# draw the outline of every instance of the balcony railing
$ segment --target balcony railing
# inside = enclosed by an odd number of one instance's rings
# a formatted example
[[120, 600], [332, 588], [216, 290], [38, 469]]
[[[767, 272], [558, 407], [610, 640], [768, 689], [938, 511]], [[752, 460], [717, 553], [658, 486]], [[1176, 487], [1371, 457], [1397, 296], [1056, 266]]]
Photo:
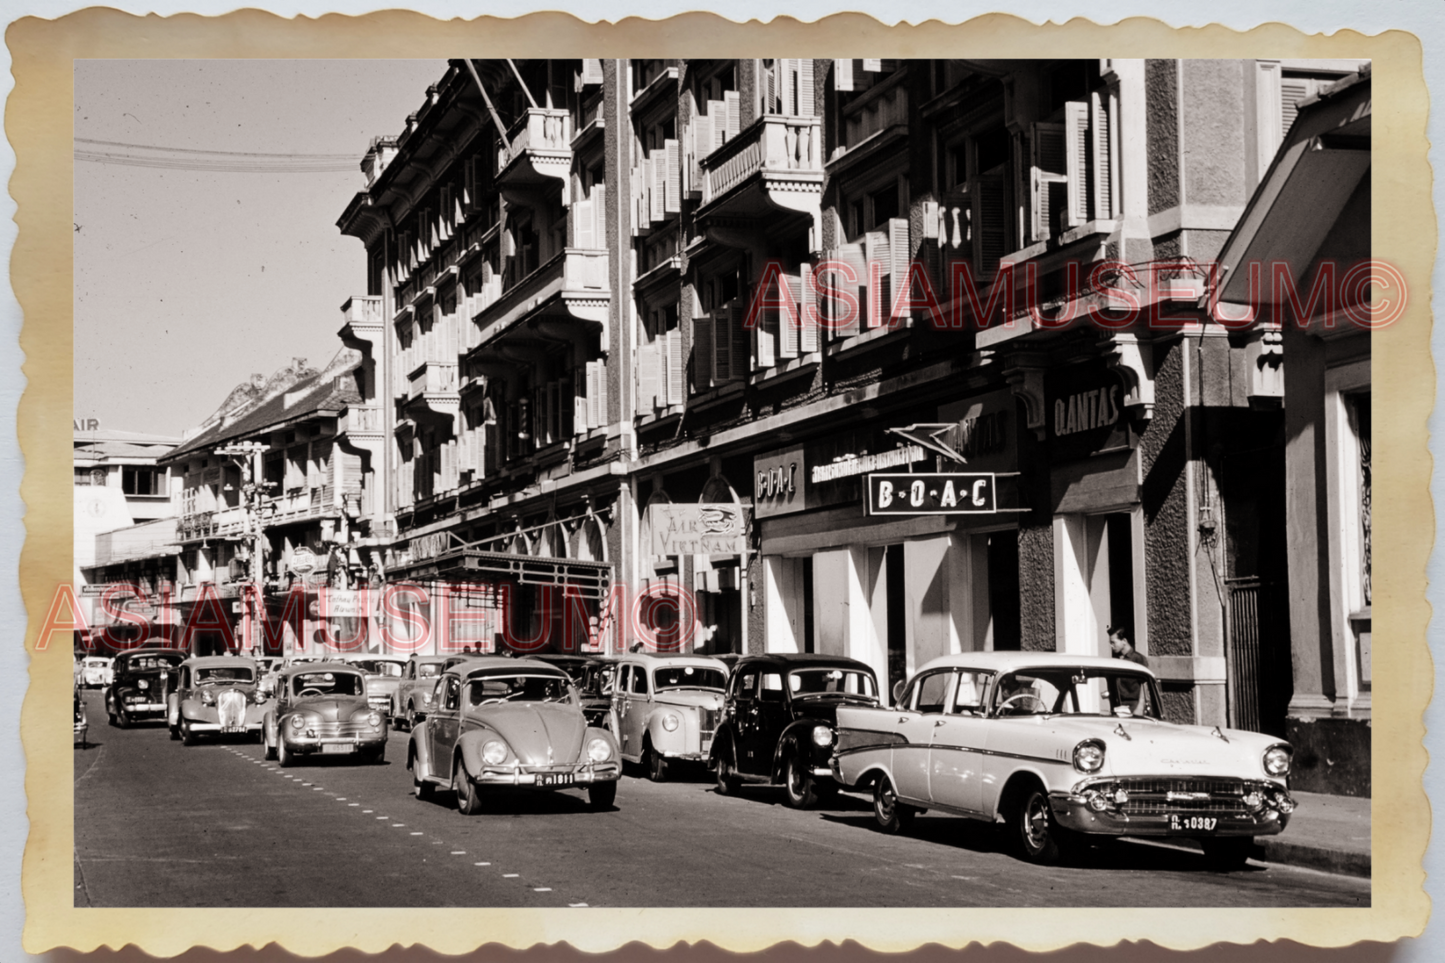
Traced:
[[482, 347], [503, 337], [519, 323], [529, 318], [544, 317], [565, 320], [569, 317], [605, 326], [610, 295], [608, 250], [603, 249], [566, 248], [506, 291], [475, 315], [474, 321], [480, 330], [478, 342]]
[[789, 174], [818, 175], [805, 179], [821, 183], [822, 166], [820, 136], [821, 126], [818, 118], [777, 115], [767, 115], [703, 159], [703, 201], [705, 205], [721, 198], [756, 174], [781, 175], [784, 181]]
[[456, 362], [425, 362], [409, 374], [410, 388], [410, 396], [414, 399], [424, 394], [434, 394], [453, 393], [458, 390]]
[[374, 405], [351, 405], [343, 412], [338, 425], [338, 433], [354, 437], [361, 436], [380, 436], [382, 429], [381, 409]]
[[340, 512], [333, 486], [328, 484], [265, 499], [261, 508], [262, 523], [267, 526], [324, 517], [334, 517]]
[[524, 113], [508, 132], [507, 142], [498, 152], [498, 179], [510, 179], [515, 176], [522, 181], [533, 181], [543, 178], [566, 178], [570, 169], [571, 155], [571, 118], [567, 109], [531, 108]]
[[378, 296], [353, 296], [342, 305], [343, 327], [339, 333], [342, 340], [350, 347], [360, 350], [364, 350], [375, 344], [383, 332], [382, 299]]

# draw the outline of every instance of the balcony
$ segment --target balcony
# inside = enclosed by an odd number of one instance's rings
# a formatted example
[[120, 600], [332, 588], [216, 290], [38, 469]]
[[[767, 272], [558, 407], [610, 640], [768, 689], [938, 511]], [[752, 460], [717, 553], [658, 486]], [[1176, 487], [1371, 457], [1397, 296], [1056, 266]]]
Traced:
[[348, 347], [370, 356], [373, 347], [378, 344], [383, 332], [382, 301], [381, 296], [352, 296], [341, 307], [344, 323], [338, 334], [341, 339]]
[[601, 332], [602, 343], [607, 344], [606, 324], [610, 300], [609, 259], [607, 250], [567, 248], [509, 289], [473, 318], [480, 330], [479, 343], [473, 355], [485, 355], [494, 350], [504, 355], [502, 342], [522, 340], [569, 341], [579, 339], [594, 328]]
[[507, 142], [498, 151], [497, 185], [510, 201], [531, 205], [527, 196], [545, 188], [557, 189], [564, 185], [569, 175], [572, 161], [571, 136], [571, 117], [566, 109], [530, 108], [508, 131]]
[[337, 430], [339, 435], [344, 435], [354, 443], [378, 441], [383, 436], [381, 407], [374, 405], [349, 405], [339, 418]]
[[820, 118], [768, 115], [761, 118], [702, 160], [703, 194], [699, 216], [764, 217], [778, 210], [812, 213], [819, 207], [823, 180]]
[[[246, 510], [240, 507], [225, 508], [218, 510], [187, 510], [184, 502], [182, 513], [174, 520], [176, 539], [182, 543], [210, 539], [227, 538], [238, 539], [249, 534]], [[194, 503], [189, 507], [194, 508]]]
[[269, 527], [324, 518], [337, 518], [340, 514], [340, 507], [333, 485], [324, 485], [313, 488], [304, 489], [265, 499], [261, 507], [261, 517], [265, 526]]
[[450, 422], [460, 409], [460, 403], [456, 362], [440, 362], [430, 361], [423, 363], [408, 374], [409, 391], [405, 409], [407, 415], [417, 421]]

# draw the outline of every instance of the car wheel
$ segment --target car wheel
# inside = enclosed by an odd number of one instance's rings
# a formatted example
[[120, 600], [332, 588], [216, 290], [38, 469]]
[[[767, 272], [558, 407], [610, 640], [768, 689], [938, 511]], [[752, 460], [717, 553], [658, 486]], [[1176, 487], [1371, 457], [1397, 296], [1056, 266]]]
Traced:
[[405, 715], [407, 731], [414, 731], [417, 720], [414, 703], [409, 703]]
[[267, 740], [263, 731], [263, 743], [265, 747], [263, 755], [266, 760], [273, 760], [277, 758], [277, 752], [276, 747]]
[[1047, 865], [1059, 862], [1063, 849], [1061, 842], [1064, 831], [1055, 825], [1047, 796], [1043, 789], [1036, 785], [1031, 785], [1014, 794], [1014, 804], [1007, 815], [1007, 823], [1015, 849], [1020, 856], [1030, 862]]
[[729, 756], [729, 747], [725, 747], [723, 751], [718, 752], [716, 772], [716, 790], [719, 795], [734, 796], [738, 794], [741, 782], [737, 776], [735, 768]]
[[818, 796], [812, 776], [798, 753], [794, 752], [789, 754], [785, 762], [784, 781], [786, 802], [791, 808], [804, 809], [812, 807], [817, 801]]
[[645, 748], [643, 761], [648, 779], [653, 782], [663, 782], [667, 780], [668, 765], [667, 760], [649, 745]]
[[1200, 840], [1204, 853], [1206, 863], [1210, 869], [1218, 871], [1234, 871], [1244, 868], [1252, 853], [1254, 842], [1254, 837], [1215, 837]]
[[435, 786], [430, 780], [421, 778], [418, 760], [412, 755], [410, 759], [409, 767], [413, 773], [413, 787], [416, 798], [422, 801], [431, 801], [434, 797]]
[[384, 742], [370, 751], [368, 760], [371, 764], [376, 765], [384, 764], [385, 758], [386, 744]]
[[130, 727], [130, 720], [124, 708], [118, 708], [115, 716], [117, 727], [122, 729], [126, 729]]
[[297, 760], [296, 755], [289, 750], [283, 738], [278, 737], [278, 742], [276, 748], [276, 753], [278, 764], [282, 768], [288, 768], [296, 764]]
[[912, 807], [898, 801], [895, 790], [887, 776], [880, 776], [874, 786], [874, 808], [875, 818], [880, 829], [889, 834], [898, 834], [908, 827], [915, 813]]
[[616, 781], [608, 781], [594, 783], [588, 787], [588, 798], [590, 808], [595, 811], [604, 811], [613, 807], [616, 795], [617, 785]]
[[197, 742], [197, 737], [188, 722], [183, 718], [180, 724], [182, 743], [186, 746], [194, 746]]
[[453, 788], [456, 795], [458, 811], [463, 815], [469, 816], [477, 814], [481, 808], [481, 797], [475, 784], [467, 775], [463, 766], [458, 759], [453, 779]]

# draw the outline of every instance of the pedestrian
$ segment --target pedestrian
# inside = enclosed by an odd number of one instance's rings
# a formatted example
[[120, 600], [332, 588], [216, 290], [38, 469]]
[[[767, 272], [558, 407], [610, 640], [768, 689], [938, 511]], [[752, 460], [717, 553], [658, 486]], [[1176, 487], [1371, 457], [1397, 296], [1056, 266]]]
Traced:
[[[1148, 659], [1133, 647], [1128, 628], [1121, 626], [1108, 626], [1106, 631], [1113, 658], [1135, 663], [1148, 668]], [[1133, 713], [1138, 714], [1143, 712], [1143, 688], [1137, 680], [1122, 677], [1118, 682], [1118, 697], [1120, 706], [1128, 706]]]

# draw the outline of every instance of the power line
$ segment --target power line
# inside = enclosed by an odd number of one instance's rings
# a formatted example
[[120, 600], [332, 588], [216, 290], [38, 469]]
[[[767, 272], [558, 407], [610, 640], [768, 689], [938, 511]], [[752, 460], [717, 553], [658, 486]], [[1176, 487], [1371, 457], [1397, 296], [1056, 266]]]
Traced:
[[323, 158], [333, 160], [353, 160], [355, 156], [349, 153], [323, 154], [308, 154], [289, 152], [246, 152], [170, 147], [122, 142], [117, 142], [76, 137], [73, 142], [116, 147], [123, 147], [162, 152], [204, 154], [238, 157], [301, 158]]
[[351, 154], [313, 154], [266, 152], [241, 152], [167, 147], [79, 138], [75, 138], [75, 144], [97, 145], [101, 148], [123, 148], [119, 150], [76, 148], [73, 159], [83, 162], [152, 168], [224, 173], [338, 173], [356, 171], [360, 160]]

